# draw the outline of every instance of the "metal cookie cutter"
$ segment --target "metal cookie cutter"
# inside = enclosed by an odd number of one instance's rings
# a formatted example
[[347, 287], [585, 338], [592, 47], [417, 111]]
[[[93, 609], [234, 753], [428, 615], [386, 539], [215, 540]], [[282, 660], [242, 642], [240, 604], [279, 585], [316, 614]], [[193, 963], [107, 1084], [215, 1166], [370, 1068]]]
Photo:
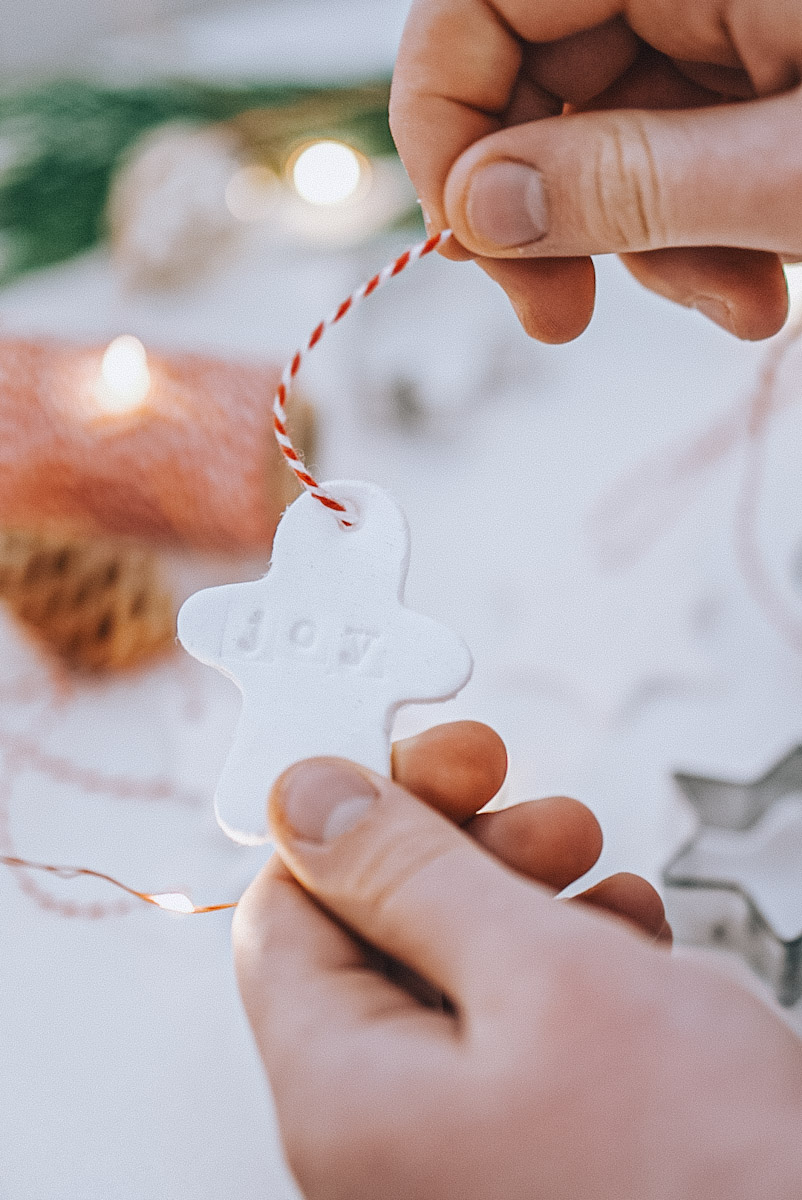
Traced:
[[796, 747], [754, 783], [739, 783], [679, 773], [673, 777], [698, 814], [699, 824], [695, 834], [667, 865], [663, 873], [669, 914], [679, 941], [720, 946], [738, 951], [773, 986], [779, 1004], [790, 1007], [802, 997], [802, 746]]

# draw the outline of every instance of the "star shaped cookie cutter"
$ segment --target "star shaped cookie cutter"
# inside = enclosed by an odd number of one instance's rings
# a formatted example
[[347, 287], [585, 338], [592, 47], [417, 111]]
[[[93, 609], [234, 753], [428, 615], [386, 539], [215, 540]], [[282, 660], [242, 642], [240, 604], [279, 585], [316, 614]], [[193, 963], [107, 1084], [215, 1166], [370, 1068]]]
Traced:
[[[742, 783], [682, 773], [673, 775], [678, 787], [694, 807], [700, 821], [695, 834], [664, 868], [664, 882], [670, 893], [667, 897], [679, 939], [698, 944], [714, 944], [738, 951], [773, 987], [779, 1004], [791, 1008], [802, 997], [802, 745], [795, 747], [763, 775], [752, 782]], [[688, 904], [673, 904], [683, 890], [695, 893]]]

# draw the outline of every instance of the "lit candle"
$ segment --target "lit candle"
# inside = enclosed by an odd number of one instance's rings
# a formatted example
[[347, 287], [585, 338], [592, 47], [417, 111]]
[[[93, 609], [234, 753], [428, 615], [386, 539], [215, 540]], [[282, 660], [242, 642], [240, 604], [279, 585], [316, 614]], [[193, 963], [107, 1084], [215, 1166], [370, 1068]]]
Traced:
[[[278, 368], [241, 365], [193, 354], [167, 355], [144, 349], [134, 337], [124, 336], [101, 348], [12, 339], [0, 340], [0, 409], [4, 434], [0, 440], [0, 525], [27, 528], [65, 522], [77, 534], [112, 534], [233, 553], [269, 547], [279, 515], [297, 493], [294, 478], [281, 458], [272, 433], [271, 401], [279, 380]], [[300, 404], [296, 415], [306, 427], [297, 431], [302, 448], [313, 437], [309, 408]]]

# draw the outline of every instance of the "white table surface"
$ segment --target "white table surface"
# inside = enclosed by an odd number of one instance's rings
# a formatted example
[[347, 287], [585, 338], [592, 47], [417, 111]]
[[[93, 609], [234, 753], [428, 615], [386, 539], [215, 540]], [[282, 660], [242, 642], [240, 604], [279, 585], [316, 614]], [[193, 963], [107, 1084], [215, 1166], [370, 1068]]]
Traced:
[[[547, 348], [526, 341], [491, 284], [472, 267], [432, 261], [351, 320], [309, 366], [307, 386], [320, 397], [325, 432], [324, 473], [373, 479], [392, 491], [406, 508], [414, 537], [408, 600], [462, 632], [475, 651], [475, 677], [459, 698], [439, 709], [406, 710], [398, 724], [407, 732], [438, 719], [467, 716], [491, 721], [506, 738], [512, 759], [505, 801], [556, 791], [578, 795], [599, 813], [608, 840], [597, 872], [632, 868], [657, 879], [661, 864], [692, 827], [690, 815], [673, 790], [669, 772], [677, 767], [733, 776], [755, 774], [799, 737], [802, 682], [799, 661], [769, 626], [739, 576], [732, 544], [733, 493], [739, 469], [737, 453], [711, 473], [671, 532], [633, 568], [612, 576], [600, 571], [587, 538], [587, 515], [600, 493], [645, 453], [700, 429], [745, 391], [762, 354], [640, 290], [615, 262], [601, 262], [598, 312], [587, 335], [569, 347]], [[1, 877], [0, 936], [0, 1177], [10, 1200], [203, 1200], [291, 1195], [271, 1123], [267, 1094], [235, 992], [230, 962], [228, 914], [180, 920], [148, 909], [94, 923], [47, 914], [21, 894], [8, 874]], [[130, 801], [84, 790], [45, 768], [20, 775], [9, 803], [17, 848], [28, 857], [93, 865], [155, 890], [190, 885], [199, 903], [235, 897], [258, 866], [261, 852], [234, 847], [214, 826], [209, 799], [236, 712], [236, 692], [221, 677], [180, 656], [138, 677], [81, 688], [61, 704], [51, 696], [46, 674], [9, 624], [2, 625], [4, 689], [34, 677], [26, 695], [2, 704], [0, 733], [29, 733], [45, 754], [144, 781], [166, 776], [187, 796], [185, 803]], [[152, 343], [247, 355], [286, 351], [353, 284], [394, 249], [389, 243], [335, 257], [265, 246], [178, 297], [123, 295], [103, 252], [19, 283], [0, 297], [2, 329], [87, 338], [130, 329]], [[421, 387], [429, 424], [413, 430], [388, 422], [374, 402], [400, 362]], [[186, 559], [170, 563], [178, 596], [211, 579], [257, 573], [261, 564], [229, 565]], [[465, 386], [464, 405], [440, 407], [426, 380], [450, 360]], [[406, 349], [364, 357], [362, 348], [399, 328]], [[109, 895], [84, 884], [55, 883], [60, 898]], [[788, 429], [772, 452], [793, 462], [797, 449]]]
[[[474, 679], [455, 702], [400, 714], [400, 733], [459, 716], [488, 720], [508, 741], [511, 765], [504, 802], [557, 791], [578, 796], [594, 807], [606, 831], [605, 851], [593, 877], [624, 868], [654, 878], [694, 824], [671, 781], [672, 769], [745, 778], [757, 774], [799, 739], [802, 722], [802, 661], [772, 627], [746, 587], [734, 550], [734, 512], [743, 463], [739, 448], [692, 486], [679, 518], [638, 562], [615, 574], [602, 569], [588, 518], [600, 496], [644, 456], [696, 434], [748, 392], [765, 348], [736, 342], [704, 321], [642, 291], [615, 261], [600, 261], [598, 310], [589, 331], [571, 346], [544, 348], [525, 339], [499, 292], [475, 267], [430, 260], [345, 323], [310, 360], [304, 379], [322, 412], [324, 476], [368, 478], [389, 489], [406, 509], [414, 537], [408, 602], [462, 632], [476, 656]], [[6, 872], [0, 880], [0, 1197], [9, 1200], [278, 1200], [297, 1195], [281, 1161], [266, 1085], [237, 998], [230, 961], [229, 914], [181, 919], [146, 908], [96, 922], [63, 918], [33, 905]], [[236, 713], [237, 692], [221, 677], [180, 655], [146, 673], [54, 696], [47, 673], [8, 621], [0, 624], [0, 744], [24, 734], [41, 750], [38, 767], [19, 773], [7, 803], [18, 850], [29, 857], [93, 866], [155, 891], [188, 886], [199, 903], [235, 898], [258, 868], [263, 852], [232, 846], [213, 823], [210, 798]], [[131, 331], [153, 346], [196, 349], [250, 360], [285, 356], [354, 285], [399, 248], [392, 238], [341, 254], [293, 246], [257, 233], [205, 279], [176, 293], [127, 293], [103, 250], [0, 292], [0, 331], [95, 340]], [[793, 406], [770, 430], [761, 538], [777, 584], [788, 592], [788, 565], [799, 552], [802, 420]], [[59, 759], [104, 775], [173, 782], [182, 802], [122, 798], [72, 782]], [[188, 558], [166, 560], [178, 598], [204, 582], [257, 575], [264, 563], [223, 564]], [[44, 883], [59, 898], [113, 899], [100, 884]], [[390, 416], [399, 388], [418, 397], [422, 420], [405, 425]]]

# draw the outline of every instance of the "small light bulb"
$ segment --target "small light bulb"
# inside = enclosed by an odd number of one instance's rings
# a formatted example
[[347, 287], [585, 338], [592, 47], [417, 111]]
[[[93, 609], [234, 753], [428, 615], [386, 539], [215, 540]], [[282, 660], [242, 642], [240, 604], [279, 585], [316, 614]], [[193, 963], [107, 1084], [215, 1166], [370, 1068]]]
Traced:
[[188, 915], [194, 913], [195, 907], [187, 895], [180, 893], [165, 893], [163, 894], [154, 894], [147, 897], [152, 903], [165, 910], [177, 913]]
[[330, 206], [341, 204], [352, 198], [359, 188], [363, 173], [361, 156], [349, 146], [336, 141], [320, 141], [310, 145], [300, 152], [293, 165], [292, 172], [294, 186], [302, 198], [315, 205]]
[[101, 386], [98, 391], [99, 402], [106, 411], [113, 413], [126, 413], [140, 406], [146, 398], [151, 386], [151, 381], [145, 349], [139, 339], [130, 335], [124, 335], [114, 339], [104, 353], [101, 369]]

